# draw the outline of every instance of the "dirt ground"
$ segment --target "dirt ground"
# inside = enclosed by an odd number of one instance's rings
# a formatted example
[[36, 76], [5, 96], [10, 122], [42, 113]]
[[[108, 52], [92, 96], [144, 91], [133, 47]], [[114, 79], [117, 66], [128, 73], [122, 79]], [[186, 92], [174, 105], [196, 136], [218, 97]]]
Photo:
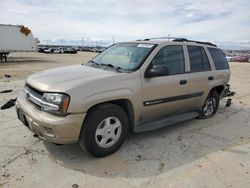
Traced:
[[[192, 120], [151, 132], [130, 135], [119, 151], [112, 155], [101, 159], [94, 158], [82, 151], [77, 144], [73, 145], [57, 146], [40, 140], [32, 135], [18, 120], [15, 113], [15, 108], [0, 111], [0, 187], [74, 187], [105, 187], [109, 188], [134, 187], [191, 187], [250, 187], [250, 68], [250, 63], [237, 63], [231, 62], [230, 66], [232, 74], [230, 83], [237, 94], [233, 99], [232, 107], [225, 108], [225, 101], [221, 102], [217, 116], [207, 120]], [[55, 67], [86, 62], [97, 54], [81, 52], [74, 55], [59, 55], [31, 53], [21, 53], [11, 54], [10, 62], [0, 64], [0, 91], [7, 89], [13, 89], [12, 93], [0, 94], [0, 106], [9, 100], [16, 97], [23, 86], [25, 77], [35, 72]], [[4, 74], [10, 74], [11, 78], [5, 78]]]

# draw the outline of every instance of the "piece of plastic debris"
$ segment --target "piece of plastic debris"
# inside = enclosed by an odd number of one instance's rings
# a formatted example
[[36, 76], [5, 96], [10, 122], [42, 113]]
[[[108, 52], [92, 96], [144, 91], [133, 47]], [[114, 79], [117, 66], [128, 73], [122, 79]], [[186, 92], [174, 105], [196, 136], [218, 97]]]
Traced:
[[74, 184], [73, 183], [72, 188], [78, 188], [80, 186], [78, 184]]
[[9, 93], [13, 91], [14, 90], [10, 89], [8, 90], [4, 90], [0, 92], [1, 93]]
[[232, 99], [230, 98], [227, 100], [226, 107], [230, 107], [232, 103]]
[[234, 92], [230, 92], [230, 94], [229, 92], [227, 96], [229, 96], [227, 97], [233, 96], [237, 93]]
[[7, 78], [10, 78], [12, 76], [8, 74], [5, 74], [6, 79]]
[[12, 107], [15, 106], [16, 98], [15, 99], [11, 99], [6, 103], [2, 106], [1, 105], [1, 110], [4, 110]]

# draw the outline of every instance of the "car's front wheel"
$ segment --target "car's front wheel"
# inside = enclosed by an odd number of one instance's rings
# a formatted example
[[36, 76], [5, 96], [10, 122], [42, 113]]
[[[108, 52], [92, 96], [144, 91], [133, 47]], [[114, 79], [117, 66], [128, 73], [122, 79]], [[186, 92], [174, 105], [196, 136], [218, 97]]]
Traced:
[[220, 98], [220, 96], [217, 91], [212, 91], [207, 98], [202, 108], [201, 113], [199, 118], [204, 119], [212, 117], [215, 115], [218, 109]]
[[104, 104], [98, 106], [94, 108], [89, 112], [83, 125], [79, 141], [80, 146], [87, 150], [91, 154], [97, 157], [103, 157], [112, 153], [118, 150], [124, 141], [128, 133], [129, 127], [129, 123], [127, 115], [122, 108], [118, 106], [113, 104], [108, 103]]

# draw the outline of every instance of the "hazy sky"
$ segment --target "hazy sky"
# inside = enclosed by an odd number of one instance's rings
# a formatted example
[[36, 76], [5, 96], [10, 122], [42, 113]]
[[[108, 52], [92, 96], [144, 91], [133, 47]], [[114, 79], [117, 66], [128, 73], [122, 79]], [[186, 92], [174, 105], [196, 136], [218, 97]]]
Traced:
[[250, 0], [173, 0], [78, 0], [0, 0], [0, 23], [11, 24], [23, 24], [31, 28], [33, 32], [40, 40], [51, 39], [61, 39], [98, 38], [111, 39], [114, 35], [116, 40], [128, 40], [142, 38], [172, 35], [170, 36], [186, 37], [191, 39], [215, 41], [227, 44], [235, 43], [250, 47]]

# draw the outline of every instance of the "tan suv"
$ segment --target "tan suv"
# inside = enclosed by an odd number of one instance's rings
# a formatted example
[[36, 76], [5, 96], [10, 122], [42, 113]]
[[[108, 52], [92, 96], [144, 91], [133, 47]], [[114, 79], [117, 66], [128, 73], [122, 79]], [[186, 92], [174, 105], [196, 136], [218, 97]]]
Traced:
[[212, 43], [196, 41], [179, 38], [171, 41], [160, 39], [148, 39], [116, 44], [113, 45], [86, 64], [76, 65], [53, 69], [34, 74], [29, 77], [23, 90], [17, 100], [16, 106], [19, 119], [36, 135], [42, 139], [59, 144], [78, 143], [91, 154], [98, 157], [106, 156], [118, 150], [124, 141], [129, 131], [138, 132], [154, 130], [182, 121], [194, 118], [210, 118], [217, 112], [220, 98], [226, 88], [230, 75], [228, 63], [223, 52]]

